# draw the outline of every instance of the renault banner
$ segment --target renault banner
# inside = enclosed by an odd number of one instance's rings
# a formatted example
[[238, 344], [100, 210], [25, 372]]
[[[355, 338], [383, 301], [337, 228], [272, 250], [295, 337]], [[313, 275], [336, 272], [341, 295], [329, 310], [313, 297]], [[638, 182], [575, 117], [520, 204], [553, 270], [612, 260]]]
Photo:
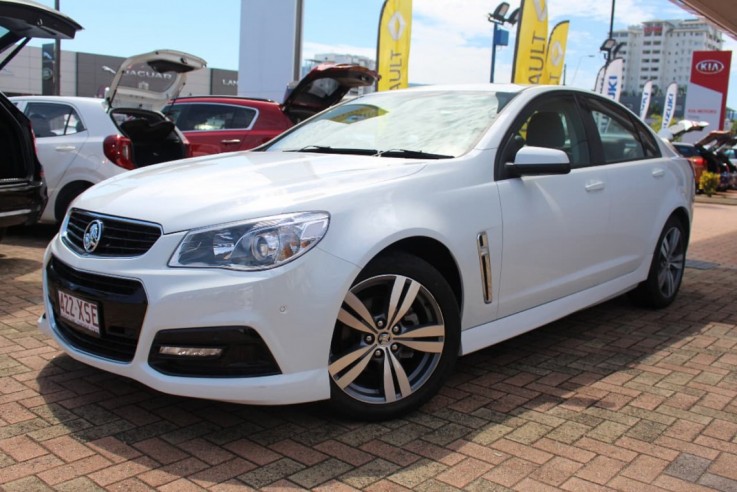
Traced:
[[[732, 51], [694, 51], [692, 58], [691, 75], [687, 93], [685, 108], [685, 119], [709, 122], [709, 129], [723, 130], [726, 113], [726, 105], [727, 91], [729, 84]], [[693, 132], [683, 136], [683, 140], [693, 142], [700, 137]]]
[[550, 34], [547, 46], [546, 62], [544, 67], [543, 76], [540, 83], [547, 84], [560, 85], [563, 71], [569, 26], [569, 21], [562, 21], [555, 25]]
[[545, 62], [548, 25], [548, 17], [547, 0], [521, 0], [521, 16], [518, 26], [514, 60], [511, 79], [513, 83], [528, 84], [542, 84]]
[[412, 0], [386, 0], [383, 5], [379, 23], [377, 46], [377, 69], [380, 77], [377, 83], [377, 91], [399, 89], [408, 87], [408, 70], [410, 50], [412, 10]]
[[678, 88], [677, 83], [673, 82], [668, 87], [666, 93], [663, 109], [662, 121], [661, 128], [661, 132], [669, 127], [673, 117], [676, 108], [677, 90]]

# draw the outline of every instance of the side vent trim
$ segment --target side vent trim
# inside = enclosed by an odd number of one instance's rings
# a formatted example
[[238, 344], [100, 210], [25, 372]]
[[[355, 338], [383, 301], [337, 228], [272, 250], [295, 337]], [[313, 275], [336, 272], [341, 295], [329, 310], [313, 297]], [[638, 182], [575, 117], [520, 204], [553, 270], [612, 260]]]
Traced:
[[483, 232], [477, 235], [477, 242], [481, 273], [483, 297], [486, 304], [490, 304], [493, 300], [492, 277], [491, 262], [488, 237], [487, 232]]

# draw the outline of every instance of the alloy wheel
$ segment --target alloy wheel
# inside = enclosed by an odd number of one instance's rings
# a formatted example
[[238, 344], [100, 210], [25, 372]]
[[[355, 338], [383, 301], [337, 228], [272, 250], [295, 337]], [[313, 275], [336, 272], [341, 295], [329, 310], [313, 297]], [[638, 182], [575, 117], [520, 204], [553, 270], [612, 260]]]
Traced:
[[427, 288], [417, 281], [405, 276], [388, 274], [371, 277], [353, 286], [346, 296], [340, 310], [331, 346], [329, 372], [336, 386], [353, 399], [366, 404], [389, 404], [406, 398], [415, 393], [434, 373], [441, 358], [446, 340], [446, 330], [441, 309], [433, 296]]
[[657, 276], [658, 286], [662, 295], [667, 298], [674, 296], [682, 277], [685, 264], [684, 246], [680, 229], [676, 227], [671, 227], [663, 237], [660, 247], [660, 251], [659, 266]]

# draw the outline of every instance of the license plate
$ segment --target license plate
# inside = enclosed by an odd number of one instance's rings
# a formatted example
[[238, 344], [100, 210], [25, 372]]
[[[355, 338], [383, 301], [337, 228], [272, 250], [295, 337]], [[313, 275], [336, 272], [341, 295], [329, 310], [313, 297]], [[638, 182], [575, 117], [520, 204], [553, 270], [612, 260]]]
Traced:
[[95, 335], [100, 337], [99, 312], [98, 305], [92, 302], [86, 301], [60, 290], [58, 291], [59, 301], [59, 310], [61, 317], [81, 327]]

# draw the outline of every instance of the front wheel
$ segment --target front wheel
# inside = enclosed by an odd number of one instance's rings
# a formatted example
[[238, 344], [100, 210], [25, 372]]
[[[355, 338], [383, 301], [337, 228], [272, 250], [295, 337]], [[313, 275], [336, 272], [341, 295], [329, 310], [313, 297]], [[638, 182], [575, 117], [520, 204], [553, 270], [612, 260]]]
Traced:
[[649, 273], [648, 278], [637, 287], [631, 294], [631, 298], [637, 303], [644, 306], [655, 308], [662, 308], [668, 306], [674, 301], [680, 287], [685, 267], [687, 240], [687, 233], [681, 221], [675, 217], [671, 217], [666, 223], [657, 243]]
[[366, 267], [344, 298], [335, 327], [330, 349], [329, 368], [331, 379], [331, 404], [341, 414], [354, 418], [373, 420], [393, 418], [417, 408], [436, 393], [453, 367], [458, 354], [460, 341], [460, 320], [458, 304], [451, 288], [441, 274], [424, 260], [405, 254], [394, 254], [378, 258]]

